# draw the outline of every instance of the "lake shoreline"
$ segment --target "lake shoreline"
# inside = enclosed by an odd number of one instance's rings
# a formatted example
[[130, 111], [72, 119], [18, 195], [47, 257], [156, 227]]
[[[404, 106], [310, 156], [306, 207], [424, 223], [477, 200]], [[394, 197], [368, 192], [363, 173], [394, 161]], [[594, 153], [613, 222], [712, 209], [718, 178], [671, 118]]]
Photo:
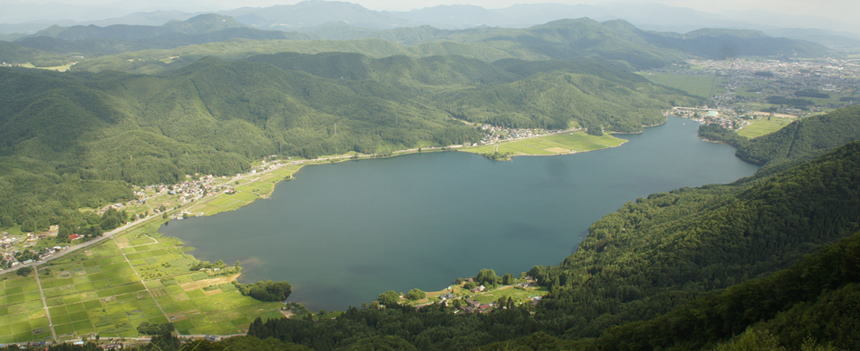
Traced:
[[[273, 183], [271, 188], [268, 188], [265, 192], [266, 197], [272, 196], [279, 204], [263, 204], [254, 211], [258, 212], [265, 213], [267, 217], [276, 218], [281, 218], [281, 213], [291, 213], [292, 215], [286, 217], [296, 217], [288, 221], [291, 223], [298, 225], [295, 229], [290, 225], [289, 235], [285, 237], [283, 233], [287, 233], [284, 228], [283, 224], [275, 226], [274, 232], [270, 231], [273, 229], [265, 229], [269, 227], [261, 227], [251, 223], [261, 223], [264, 219], [258, 219], [250, 223], [240, 224], [245, 221], [239, 218], [246, 218], [247, 216], [239, 216], [235, 215], [222, 217], [215, 221], [207, 221], [204, 226], [213, 226], [220, 229], [213, 231], [212, 228], [206, 229], [199, 227], [199, 222], [189, 223], [188, 224], [182, 223], [182, 227], [178, 227], [172, 230], [172, 234], [167, 234], [170, 232], [160, 231], [163, 233], [175, 237], [179, 236], [188, 246], [194, 246], [201, 250], [192, 254], [198, 258], [204, 257], [207, 259], [213, 260], [222, 258], [227, 261], [240, 260], [244, 261], [243, 257], [247, 258], [252, 257], [254, 258], [261, 257], [265, 263], [262, 267], [267, 267], [265, 268], [252, 267], [253, 272], [245, 272], [242, 281], [249, 281], [270, 279], [275, 280], [281, 279], [290, 281], [298, 287], [300, 286], [307, 287], [302, 289], [305, 295], [313, 291], [316, 294], [319, 287], [315, 285], [308, 286], [309, 282], [305, 277], [303, 282], [300, 277], [302, 275], [297, 276], [293, 273], [289, 273], [289, 271], [282, 271], [281, 264], [283, 263], [276, 263], [279, 265], [273, 266], [270, 263], [266, 261], [267, 256], [266, 255], [267, 250], [260, 251], [252, 248], [243, 248], [238, 250], [232, 249], [220, 254], [219, 255], [217, 247], [227, 248], [228, 247], [235, 247], [240, 244], [231, 245], [230, 243], [239, 240], [243, 242], [247, 242], [247, 239], [241, 240], [241, 236], [237, 236], [230, 233], [238, 233], [247, 232], [247, 230], [239, 229], [224, 229], [228, 226], [232, 226], [234, 222], [237, 227], [246, 228], [254, 228], [253, 231], [257, 233], [254, 236], [258, 242], [264, 242], [273, 249], [274, 249], [279, 245], [271, 243], [271, 239], [281, 237], [286, 239], [288, 236], [290, 241], [294, 243], [292, 244], [282, 243], [288, 247], [294, 247], [296, 240], [299, 242], [306, 242], [312, 239], [302, 239], [302, 232], [312, 231], [316, 235], [329, 235], [331, 231], [331, 220], [325, 220], [321, 222], [317, 221], [313, 221], [313, 223], [307, 223], [300, 218], [311, 218], [311, 212], [316, 213], [326, 213], [324, 217], [327, 218], [334, 219], [337, 221], [345, 221], [351, 223], [365, 223], [363, 222], [356, 222], [357, 218], [350, 220], [350, 216], [344, 217], [340, 214], [334, 214], [339, 212], [334, 212], [328, 213], [333, 209], [330, 207], [325, 207], [328, 209], [321, 212], [313, 209], [319, 205], [314, 205], [304, 200], [296, 200], [308, 198], [306, 192], [311, 191], [315, 194], [329, 194], [330, 196], [324, 197], [322, 201], [328, 204], [332, 196], [337, 197], [337, 195], [330, 195], [333, 194], [341, 194], [345, 192], [352, 192], [356, 190], [360, 193], [371, 188], [374, 189], [371, 185], [381, 181], [382, 182], [388, 181], [390, 180], [389, 176], [394, 177], [398, 177], [398, 179], [403, 179], [402, 172], [393, 174], [388, 172], [395, 170], [390, 168], [392, 164], [390, 163], [381, 164], [384, 170], [382, 171], [367, 173], [371, 169], [377, 169], [377, 164], [367, 165], [358, 168], [364, 170], [359, 174], [363, 174], [363, 180], [355, 180], [360, 182], [360, 186], [355, 184], [348, 186], [339, 183], [344, 180], [337, 180], [329, 179], [332, 174], [342, 174], [340, 167], [338, 172], [329, 170], [322, 172], [315, 169], [311, 176], [316, 179], [321, 175], [326, 175], [323, 179], [305, 183], [303, 190], [296, 192], [298, 188], [294, 186], [289, 186], [290, 196], [288, 201], [294, 203], [291, 205], [284, 205], [280, 204], [282, 202], [287, 198], [282, 195], [273, 196], [272, 193], [279, 182]], [[652, 162], [644, 162], [651, 159], [646, 156], [649, 155], [654, 155], [656, 150], [658, 154], [663, 154], [664, 152], [658, 150], [672, 150], [676, 148], [674, 145], [685, 145], [683, 144], [676, 144], [682, 140], [685, 143], [697, 143], [701, 140], [695, 135], [695, 128], [689, 124], [686, 124], [686, 127], [682, 127], [680, 121], [675, 121], [679, 123], [670, 123], [671, 126], [676, 126], [663, 132], [658, 132], [652, 137], [643, 138], [638, 136], [629, 140], [629, 142], [633, 142], [635, 139], [638, 146], [633, 148], [621, 158], [628, 161], [619, 160], [616, 163], [611, 160], [604, 160], [604, 157], [600, 156], [594, 156], [583, 158], [578, 157], [570, 158], [560, 158], [565, 163], [572, 162], [574, 163], [585, 162], [589, 164], [609, 164], [613, 170], [611, 173], [604, 176], [616, 177], [618, 179], [629, 179], [623, 175], [628, 173], [631, 161], [635, 164], [641, 163], [640, 167], [648, 164], [653, 171], [649, 172], [656, 174], [665, 174], [666, 170], [660, 161], [655, 164]], [[682, 186], [695, 186], [717, 182], [725, 182], [732, 181], [738, 178], [737, 176], [732, 176], [730, 180], [724, 176], [721, 178], [707, 177], [711, 172], [706, 172], [702, 173], [697, 170], [692, 170], [697, 175], [683, 176], [684, 173], [671, 175], [676, 180], [661, 180], [660, 183], [666, 183], [661, 187], [655, 188], [654, 186], [643, 183], [647, 187], [642, 190], [636, 191], [636, 195], [624, 195], [624, 193], [628, 193], [630, 190], [613, 190], [618, 188], [614, 186], [603, 191], [601, 197], [605, 197], [608, 194], [611, 199], [612, 205], [610, 205], [604, 209], [591, 211], [592, 212], [596, 211], [600, 213], [590, 214], [588, 219], [578, 220], [582, 223], [589, 223], [605, 214], [604, 211], [611, 211], [624, 202], [632, 200], [639, 196], [644, 196], [643, 194], [670, 190], [675, 187]], [[417, 149], [410, 150], [390, 154], [359, 157], [345, 156], [340, 156], [338, 159], [319, 162], [306, 162], [299, 167], [297, 165], [294, 174], [293, 179], [302, 179], [306, 182], [309, 180], [308, 179], [302, 178], [296, 178], [301, 170], [303, 170], [305, 165], [333, 164], [356, 159], [362, 160], [375, 159], [386, 159], [393, 158], [396, 156], [401, 156], [419, 153], [437, 153], [441, 151], [463, 151], [456, 147], [446, 147], [448, 148], [426, 149], [422, 149], [422, 152], [418, 152]], [[460, 165], [455, 167], [455, 169], [464, 169], [473, 167], [477, 167], [485, 170], [489, 167], [490, 173], [485, 173], [479, 183], [473, 183], [476, 185], [485, 182], [488, 176], [495, 178], [494, 174], [498, 174], [496, 170], [507, 169], [512, 166], [503, 166], [503, 168], [497, 168], [500, 166], [491, 166], [494, 164], [501, 164], [492, 162], [479, 162], [469, 161], [471, 158], [455, 157], [452, 160], [461, 160], [454, 163], [454, 164]], [[541, 161], [528, 161], [524, 163], [516, 162], [521, 165], [515, 168], [522, 169], [524, 175], [528, 174], [527, 178], [532, 178], [536, 175], [544, 174], [548, 171], [555, 172], [557, 168], [556, 166], [549, 168], [539, 167], [535, 168], [536, 163], [539, 164], [544, 163]], [[544, 262], [547, 260], [531, 260], [520, 266], [523, 267], [515, 268], [503, 267], [504, 265], [496, 266], [498, 265], [492, 263], [492, 259], [486, 258], [479, 261], [484, 262], [489, 262], [482, 265], [488, 265], [492, 267], [498, 267], [504, 271], [510, 270], [512, 271], [520, 272], [535, 264], [553, 264], [550, 262]], [[420, 172], [416, 170], [411, 171], [412, 172], [419, 172], [414, 175], [420, 175], [420, 177], [414, 180], [426, 185], [427, 180], [435, 184], [437, 179], [442, 182], [446, 182], [446, 174], [439, 174], [427, 175], [427, 173]], [[439, 158], [435, 157], [429, 159], [413, 160], [404, 161], [412, 167], [418, 167], [418, 169], [423, 169], [422, 164], [429, 163], [426, 167], [440, 167]], [[337, 308], [324, 306], [328, 303], [325, 299], [316, 298], [317, 301], [310, 301], [314, 299], [311, 295], [304, 297], [296, 295], [297, 301], [306, 301], [307, 304], [312, 305], [319, 303], [321, 304], [320, 308], [326, 309]], [[373, 200], [370, 202], [363, 202], [361, 203], [366, 205], [359, 205], [358, 207], [351, 207], [356, 211], [362, 213], [367, 210], [363, 207], [368, 204], [374, 204], [370, 206], [373, 207], [382, 200], [375, 199], [380, 193], [376, 192], [372, 196]], [[503, 182], [491, 187], [494, 189], [500, 189], [492, 191], [495, 192], [503, 189], [503, 193], [510, 193], [511, 190], [515, 190], [516, 188], [512, 189], [508, 188], [509, 184], [513, 184], [515, 183]], [[424, 204], [428, 210], [430, 208], [435, 215], [440, 215], [440, 210], [443, 213], [448, 213], [447, 206], [435, 207], [438, 206]], [[719, 153], [721, 158], [730, 164], [734, 164], [733, 159], [734, 161], [733, 151], [727, 152], [723, 150]], [[516, 197], [517, 196], [505, 201], [498, 201], [501, 203], [509, 204], [518, 203], [524, 201], [527, 203], [533, 203], [524, 198]], [[701, 157], [706, 154], [687, 153], [683, 151], [684, 147], [681, 147], [682, 151], [677, 155], [682, 156], [689, 155], [700, 160], [709, 159], [708, 157]], [[397, 286], [387, 285], [383, 284], [374, 284], [375, 289], [374, 292], [378, 293], [387, 288], [402, 288]], [[465, 272], [455, 272], [446, 275], [447, 278], [438, 280], [447, 283], [452, 277], [461, 276]], [[499, 229], [493, 229], [491, 224], [490, 226], [483, 229], [481, 231], [489, 233], [499, 233]], [[432, 291], [434, 287], [440, 286], [436, 284], [432, 284], [430, 285], [416, 285], [412, 287], [427, 288]], [[360, 230], [353, 226], [349, 226], [350, 229], [344, 229], [348, 232], [354, 232], [351, 237], [354, 237], [359, 234], [356, 230]], [[360, 293], [362, 288], [357, 286], [349, 289], [350, 290], [359, 289], [354, 292], [341, 292], [353, 295]], [[687, 169], [694, 166], [680, 166], [683, 162], [681, 160], [668, 162], [677, 165], [682, 168]], [[559, 259], [569, 253], [567, 249], [563, 249], [564, 252], [552, 256], [557, 256]], [[374, 180], [371, 178], [378, 178], [378, 172], [383, 172], [385, 175], [382, 180]], [[649, 149], [648, 145], [654, 146], [663, 145], [661, 149]], [[574, 172], [577, 169], [595, 169], [593, 165], [589, 167], [581, 168], [573, 168]], [[468, 264], [462, 267], [470, 267], [468, 269], [467, 275], [472, 269], [473, 264]], [[355, 169], [354, 165], [342, 170], [346, 173], [350, 169]], [[447, 239], [439, 238], [433, 241], [443, 242], [447, 242]], [[294, 257], [287, 258], [288, 261], [292, 260], [296, 260], [295, 253], [290, 253]], [[342, 300], [354, 305], [358, 303], [347, 299]], [[546, 224], [547, 219], [537, 221], [542, 225]], [[338, 242], [339, 239], [327, 239], [327, 242]], [[458, 178], [460, 183], [464, 181], [467, 183], [472, 184], [470, 181]], [[612, 195], [606, 193], [606, 190], [619, 193]], [[577, 172], [578, 176], [577, 177], [583, 176], [590, 172], [582, 173]], [[579, 195], [589, 198], [592, 196], [583, 193]], [[373, 299], [370, 297], [360, 301], [366, 302]], [[375, 271], [377, 272], [374, 274], [385, 275], [382, 271]], [[557, 208], [569, 208], [570, 206], [565, 205]], [[330, 202], [332, 205], [337, 204], [341, 201]], [[447, 160], [452, 159], [449, 157], [443, 157], [441, 158]], [[346, 179], [351, 179], [355, 177], [349, 175]], [[293, 263], [288, 265], [295, 268], [295, 263]], [[503, 175], [509, 171], [502, 172], [502, 177], [507, 177]], [[647, 169], [638, 168], [643, 171], [648, 172]], [[300, 210], [302, 207], [311, 209], [305, 210]], [[527, 179], [525, 178], [513, 178], [510, 180], [519, 179]], [[364, 179], [369, 175], [374, 175], [370, 178]], [[252, 203], [254, 201], [248, 201], [245, 205]], [[408, 179], [412, 179], [415, 177], [407, 176]], [[418, 195], [417, 199], [425, 197]], [[434, 229], [435, 232], [440, 233], [438, 229]], [[397, 259], [393, 256], [388, 258], [391, 259]], [[319, 200], [312, 200], [318, 204]], [[579, 153], [587, 154], [587, 152], [576, 152]], [[455, 186], [456, 189], [460, 189], [460, 186]], [[320, 187], [320, 182], [325, 183]], [[712, 148], [706, 147], [706, 151]], [[631, 155], [637, 155], [633, 159]], [[709, 160], [706, 164], [712, 164]], [[662, 178], [650, 178], [655, 180]], [[421, 210], [422, 214], [427, 210]], [[428, 237], [427, 233], [422, 237]], [[435, 233], [429, 236], [435, 237]], [[364, 237], [362, 236], [360, 241], [363, 241]], [[514, 261], [509, 265], [515, 265]], [[514, 199], [520, 199], [523, 201], [518, 201]], [[454, 202], [462, 203], [462, 201], [456, 201]], [[408, 216], [405, 218], [412, 218], [412, 216]], [[190, 228], [198, 227], [198, 229], [192, 229]], [[348, 246], [353, 244], [342, 244]], [[375, 246], [379, 248], [386, 246]], [[698, 178], [705, 176], [705, 178], [700, 179]], [[188, 230], [191, 229], [191, 233], [190, 235]], [[397, 162], [397, 164], [402, 164], [402, 162]], [[672, 172], [669, 174], [677, 173], [679, 172]], [[318, 184], [316, 185], [306, 185], [308, 184]], [[415, 199], [415, 194], [411, 196]], [[446, 214], [444, 218], [449, 218]], [[216, 234], [219, 232], [224, 232], [221, 234]], [[217, 246], [213, 250], [213, 245]], [[276, 260], [271, 262], [281, 262]], [[557, 228], [554, 232], [558, 233]], [[524, 261], [527, 257], [523, 256]], [[616, 155], [616, 153], [611, 153], [612, 155]], [[426, 179], [420, 181], [417, 179]], [[547, 213], [553, 213], [553, 210]], [[281, 255], [287, 255], [285, 252]], [[275, 272], [281, 272], [279, 273], [272, 274]], [[643, 140], [651, 140], [646, 142]], [[547, 178], [551, 180], [555, 178]], [[295, 209], [299, 209], [298, 213]], [[367, 217], [359, 217], [367, 219]], [[487, 224], [491, 222], [483, 222]], [[172, 223], [170, 227], [174, 227]], [[281, 239], [273, 239], [277, 241]], [[621, 145], [626, 145], [626, 142]], [[528, 167], [528, 170], [523, 169]], [[385, 251], [388, 252], [395, 252], [393, 251]], [[730, 172], [728, 174], [735, 174]], [[458, 192], [461, 190], [454, 190]], [[491, 205], [488, 209], [493, 207]], [[570, 227], [576, 229], [577, 227]], [[193, 243], [195, 245], [188, 245]], [[200, 249], [202, 245], [204, 248]], [[323, 272], [319, 274], [325, 274]], [[365, 282], [370, 284], [371, 282]], [[367, 290], [365, 286], [364, 290]], [[640, 143], [645, 142], [645, 144]], [[306, 187], [311, 186], [311, 188]]]

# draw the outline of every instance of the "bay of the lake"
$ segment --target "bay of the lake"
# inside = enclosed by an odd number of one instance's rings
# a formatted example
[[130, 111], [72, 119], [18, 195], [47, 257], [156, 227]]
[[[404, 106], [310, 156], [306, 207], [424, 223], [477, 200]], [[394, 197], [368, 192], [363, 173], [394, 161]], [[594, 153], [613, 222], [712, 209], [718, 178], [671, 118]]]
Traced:
[[305, 167], [294, 180], [280, 183], [271, 197], [232, 212], [171, 222], [161, 232], [178, 237], [194, 248], [193, 254], [200, 259], [242, 263], [244, 271], [241, 281], [286, 280], [294, 286], [290, 301], [302, 302], [312, 309], [339, 309], [368, 302], [385, 290], [405, 291], [412, 288], [435, 291], [446, 287], [454, 278], [474, 275], [482, 267], [518, 274], [536, 265], [555, 265], [575, 250], [591, 223], [620, 207], [624, 203], [649, 194], [689, 186], [731, 182], [754, 173], [757, 167], [735, 158], [733, 147], [701, 141], [696, 134], [698, 123], [673, 117], [663, 126], [651, 128], [641, 135], [623, 135], [630, 141], [621, 147], [578, 154], [548, 157], [516, 157], [511, 161], [492, 161], [481, 156], [458, 152], [442, 152]]

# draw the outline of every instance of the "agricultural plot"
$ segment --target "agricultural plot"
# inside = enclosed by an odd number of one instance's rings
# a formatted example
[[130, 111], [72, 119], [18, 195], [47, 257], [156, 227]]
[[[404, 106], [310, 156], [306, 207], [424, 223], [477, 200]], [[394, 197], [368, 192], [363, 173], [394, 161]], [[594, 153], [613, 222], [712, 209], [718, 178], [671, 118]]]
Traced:
[[791, 118], [772, 117], [768, 118], [761, 118], [753, 120], [750, 124], [737, 131], [737, 134], [749, 138], [753, 138], [773, 133], [779, 130], [795, 120]]
[[43, 340], [52, 338], [48, 320], [38, 290], [37, 284], [33, 274], [23, 277], [13, 274], [8, 274], [0, 278], [0, 344], [12, 342], [33, 341]]
[[[231, 334], [243, 332], [255, 317], [278, 317], [281, 303], [264, 303], [242, 295], [231, 282], [239, 276], [235, 270], [211, 271], [191, 271], [190, 267], [198, 261], [186, 252], [178, 239], [163, 236], [157, 232], [160, 223], [154, 221], [90, 248], [72, 254], [39, 267], [42, 288], [57, 337], [61, 340], [71, 340], [86, 336], [117, 337], [138, 337], [137, 326], [143, 322], [160, 323], [172, 321], [181, 334]], [[12, 273], [0, 278], [0, 343], [49, 340], [52, 334], [34, 275], [20, 277]]]
[[600, 136], [591, 135], [581, 131], [569, 133], [557, 134], [547, 136], [524, 139], [501, 143], [497, 145], [485, 145], [461, 149], [462, 151], [480, 154], [492, 154], [496, 152], [515, 156], [522, 155], [556, 155], [590, 151], [606, 148], [619, 146], [627, 141], [608, 134]]
[[101, 244], [45, 265], [39, 268], [42, 285], [56, 333], [59, 339], [64, 340], [93, 335], [114, 336], [137, 336], [136, 326], [145, 321], [163, 323], [166, 319], [135, 273], [122, 256], [116, 242], [107, 241]]
[[132, 265], [144, 280], [146, 286], [162, 308], [170, 321], [174, 323], [181, 334], [229, 334], [242, 333], [257, 316], [270, 317], [280, 316], [281, 303], [264, 303], [242, 295], [231, 282], [239, 275], [228, 269], [221, 271], [191, 271], [190, 267], [197, 261], [192, 257], [184, 253], [186, 249], [178, 239], [163, 236], [153, 230], [158, 228], [145, 227], [116, 239], [117, 243]]

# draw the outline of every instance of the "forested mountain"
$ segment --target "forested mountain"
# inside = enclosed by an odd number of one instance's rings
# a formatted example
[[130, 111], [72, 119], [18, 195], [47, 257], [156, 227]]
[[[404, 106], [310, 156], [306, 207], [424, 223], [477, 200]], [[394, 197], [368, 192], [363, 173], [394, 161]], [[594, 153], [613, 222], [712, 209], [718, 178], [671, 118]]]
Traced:
[[5, 63], [9, 64], [30, 63], [44, 66], [59, 65], [64, 64], [69, 60], [63, 56], [23, 46], [10, 42], [0, 41], [0, 63]]
[[737, 148], [736, 156], [753, 163], [775, 167], [786, 163], [813, 158], [845, 143], [860, 139], [860, 105], [853, 105], [848, 107], [822, 115], [805, 118], [795, 121], [776, 132], [753, 139], [748, 139], [741, 136], [732, 131], [716, 125], [704, 125], [700, 127], [699, 135], [705, 138], [730, 144]]
[[665, 348], [696, 349], [733, 336], [738, 336], [722, 344], [718, 350], [771, 349], [778, 349], [781, 345], [809, 347], [816, 344], [844, 349], [854, 349], [860, 346], [860, 336], [850, 330], [860, 322], [860, 318], [853, 309], [860, 300], [860, 231], [805, 258], [789, 268], [764, 277], [733, 286], [720, 292], [707, 295], [666, 314], [643, 323], [632, 323], [610, 330], [595, 342], [596, 349], [630, 350], [648, 348]]
[[[523, 29], [480, 28], [455, 31], [441, 31], [429, 32], [424, 28], [414, 29], [425, 36], [432, 35], [437, 39], [497, 44], [512, 43], [553, 58], [568, 58], [593, 55], [625, 61], [641, 68], [658, 66], [682, 56], [693, 56], [715, 59], [750, 56], [798, 56], [805, 57], [822, 56], [830, 51], [826, 48], [811, 42], [771, 37], [757, 31], [703, 29], [684, 34], [644, 31], [623, 20], [613, 20], [600, 22], [587, 18], [559, 20]], [[399, 38], [413, 39], [406, 35], [407, 29], [385, 31], [378, 37], [391, 40]]]
[[721, 59], [737, 57], [763, 56], [805, 57], [822, 56], [830, 51], [824, 47], [812, 42], [767, 36], [763, 32], [748, 30], [714, 29], [700, 29], [683, 34], [669, 33], [643, 32], [643, 34], [650, 43], [665, 48], [673, 48], [695, 56], [716, 59]]
[[56, 53], [75, 53], [89, 56], [147, 49], [170, 48], [188, 45], [239, 39], [269, 40], [274, 39], [309, 39], [306, 35], [274, 31], [267, 31], [249, 28], [228, 17], [210, 14], [196, 16], [184, 21], [172, 21], [160, 26], [130, 25], [119, 24], [102, 27], [93, 25], [65, 27], [54, 26], [41, 31], [33, 35], [15, 40], [19, 45]]
[[[562, 128], [572, 123], [632, 133], [661, 120], [661, 111], [674, 103], [693, 102], [691, 98], [652, 84], [618, 66], [593, 61], [571, 62], [534, 62], [507, 60], [494, 63], [454, 56], [417, 58], [401, 56], [376, 59], [356, 54], [334, 53], [314, 55], [284, 54], [254, 57], [232, 62], [209, 58], [165, 75], [139, 76], [119, 73], [65, 74], [18, 69], [0, 69], [0, 163], [4, 168], [0, 192], [6, 199], [0, 217], [3, 225], [24, 224], [26, 228], [45, 227], [73, 209], [119, 198], [128, 194], [127, 184], [173, 183], [190, 173], [232, 174], [246, 169], [251, 161], [273, 154], [309, 157], [355, 151], [373, 154], [420, 146], [460, 144], [477, 141], [482, 133], [462, 121], [482, 122], [525, 127]], [[526, 105], [513, 107], [503, 94]], [[614, 104], [621, 98], [636, 104]], [[100, 191], [85, 190], [100, 183]]]
[[580, 249], [557, 266], [534, 268], [531, 273], [553, 292], [532, 310], [525, 308], [498, 309], [490, 314], [453, 314], [440, 306], [421, 308], [351, 309], [338, 318], [313, 321], [296, 319], [258, 321], [252, 324], [248, 334], [262, 338], [272, 337], [322, 350], [347, 349], [360, 343], [392, 344], [424, 350], [463, 350], [519, 336], [523, 338], [486, 346], [485, 350], [645, 350], [649, 349], [708, 350], [720, 342], [728, 342], [722, 350], [741, 350], [752, 341], [774, 348], [784, 346], [796, 349], [806, 341], [848, 349], [860, 348], [860, 340], [845, 328], [860, 322], [850, 308], [860, 302], [857, 290], [860, 272], [860, 142], [854, 142], [826, 155], [770, 174], [762, 174], [728, 185], [715, 185], [656, 194], [630, 203], [592, 225]]

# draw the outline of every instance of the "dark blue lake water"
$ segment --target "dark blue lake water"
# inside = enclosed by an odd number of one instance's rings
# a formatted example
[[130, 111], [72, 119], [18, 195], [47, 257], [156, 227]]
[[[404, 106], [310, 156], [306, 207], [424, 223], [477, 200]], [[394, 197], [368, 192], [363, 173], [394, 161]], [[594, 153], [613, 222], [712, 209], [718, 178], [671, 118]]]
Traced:
[[242, 281], [286, 280], [294, 284], [291, 300], [301, 302], [313, 309], [339, 309], [373, 300], [381, 291], [414, 289], [439, 290], [457, 277], [474, 275], [481, 268], [494, 268], [498, 273], [527, 271], [534, 265], [556, 264], [575, 250], [590, 224], [629, 201], [648, 194], [688, 186], [729, 182], [754, 173], [757, 167], [737, 159], [731, 146], [703, 142], [696, 137], [697, 123], [672, 117], [668, 123], [639, 135], [620, 136], [631, 141], [621, 147], [573, 155], [546, 157], [518, 157], [511, 161], [492, 161], [478, 155], [456, 152], [434, 153], [306, 167], [292, 181], [280, 183], [270, 199], [258, 201], [237, 211], [171, 223], [161, 231], [180, 238], [197, 249], [192, 254], [204, 260], [242, 261], [245, 271]]

